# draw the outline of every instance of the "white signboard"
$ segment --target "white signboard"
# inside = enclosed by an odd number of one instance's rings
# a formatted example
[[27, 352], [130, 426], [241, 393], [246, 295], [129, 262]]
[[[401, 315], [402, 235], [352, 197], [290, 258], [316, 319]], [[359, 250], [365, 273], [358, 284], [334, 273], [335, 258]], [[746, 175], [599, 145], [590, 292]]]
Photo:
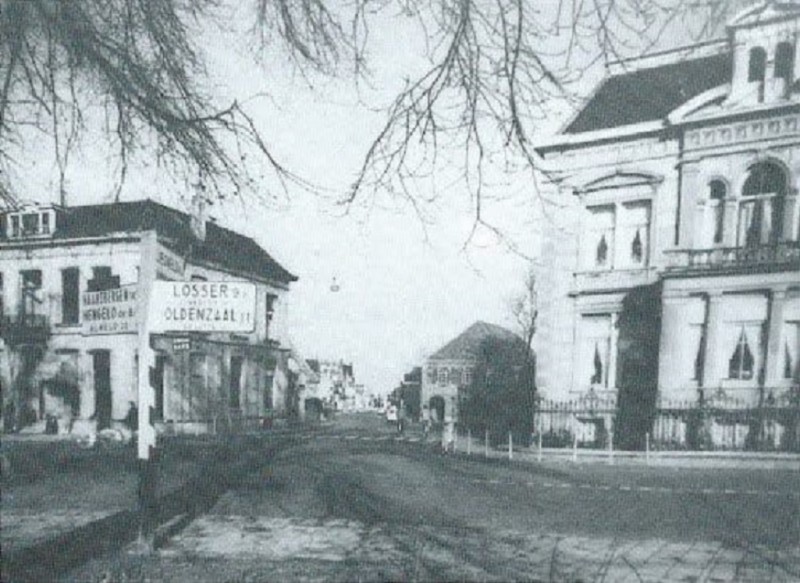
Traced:
[[154, 281], [150, 302], [150, 332], [185, 331], [216, 332], [253, 332], [255, 327], [256, 289], [255, 284], [246, 282], [193, 281], [188, 282]]
[[131, 284], [108, 290], [85, 292], [81, 295], [81, 319], [83, 335], [93, 335], [127, 333], [134, 333], [138, 331], [137, 305], [137, 284]]

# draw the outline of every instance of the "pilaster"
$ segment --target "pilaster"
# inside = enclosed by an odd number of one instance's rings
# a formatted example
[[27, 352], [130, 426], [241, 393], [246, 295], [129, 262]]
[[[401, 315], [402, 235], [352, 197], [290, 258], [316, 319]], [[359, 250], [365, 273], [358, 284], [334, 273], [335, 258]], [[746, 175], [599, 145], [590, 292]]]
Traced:
[[719, 385], [723, 375], [721, 355], [719, 353], [722, 342], [723, 327], [722, 314], [722, 302], [723, 296], [721, 292], [711, 292], [708, 297], [708, 312], [706, 327], [706, 342], [702, 380], [703, 387], [707, 388]]
[[764, 382], [766, 387], [772, 387], [777, 385], [780, 381], [782, 377], [781, 365], [781, 350], [783, 329], [784, 309], [787, 293], [787, 289], [776, 289], [771, 292], [769, 312], [768, 331], [766, 358], [764, 374]]

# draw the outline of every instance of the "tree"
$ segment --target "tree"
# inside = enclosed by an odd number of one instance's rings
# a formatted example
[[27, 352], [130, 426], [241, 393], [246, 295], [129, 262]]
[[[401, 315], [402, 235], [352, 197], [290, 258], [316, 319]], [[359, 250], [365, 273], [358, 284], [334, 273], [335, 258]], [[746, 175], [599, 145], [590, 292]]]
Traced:
[[473, 431], [480, 433], [489, 430], [494, 441], [503, 441], [509, 431], [513, 433], [516, 443], [525, 442], [532, 432], [534, 383], [534, 363], [529, 354], [529, 348], [520, 338], [502, 338], [490, 337], [483, 340], [479, 347], [471, 384], [467, 387], [460, 408], [462, 422]]
[[[370, 82], [370, 32], [380, 19], [396, 19], [417, 24], [427, 67], [411, 76], [385, 111], [385, 123], [369, 147], [343, 201], [350, 204], [379, 192], [393, 193], [417, 208], [433, 195], [414, 184], [445, 168], [459, 175], [466, 184], [477, 224], [484, 222], [484, 172], [489, 164], [505, 169], [538, 167], [530, 144], [541, 121], [553, 116], [553, 105], [558, 99], [575, 100], [570, 85], [594, 64], [658, 47], [670, 31], [687, 29], [689, 38], [700, 38], [724, 19], [736, 3], [723, 0], [574, 0], [533, 4], [518, 0], [395, 1], [248, 0], [253, 51], [270, 75], [270, 65], [288, 58], [303, 75], [349, 76]], [[276, 138], [257, 126], [241, 100], [218, 104], [206, 73], [207, 54], [202, 32], [238, 19], [237, 1], [215, 0], [0, 0], [0, 189], [14, 194], [14, 175], [24, 175], [26, 169], [17, 167], [18, 154], [34, 139], [49, 138], [60, 175], [61, 197], [65, 197], [64, 174], [72, 153], [84, 141], [93, 141], [92, 127], [96, 125], [119, 156], [118, 186], [124, 182], [132, 155], [156, 150], [161, 164], [200, 189], [208, 199], [263, 191], [260, 175], [266, 165], [284, 187], [315, 188], [283, 164], [271, 145]]]

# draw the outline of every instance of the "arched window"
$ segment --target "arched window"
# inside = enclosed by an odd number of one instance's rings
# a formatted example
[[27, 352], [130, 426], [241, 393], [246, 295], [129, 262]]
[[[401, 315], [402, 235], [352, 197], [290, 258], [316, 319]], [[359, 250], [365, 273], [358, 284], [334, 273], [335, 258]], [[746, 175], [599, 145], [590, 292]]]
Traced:
[[788, 81], [792, 80], [794, 72], [794, 67], [795, 47], [791, 42], [779, 42], [776, 49], [774, 76], [777, 78], [782, 78]]
[[784, 205], [786, 190], [786, 176], [782, 169], [774, 163], [764, 162], [752, 167], [742, 190], [742, 198], [739, 208], [739, 223], [738, 242], [740, 246], [757, 246], [777, 243], [781, 237], [784, 218]]
[[712, 180], [709, 184], [709, 197], [712, 211], [713, 225], [713, 243], [721, 243], [723, 239], [724, 211], [724, 202], [726, 195], [727, 188], [724, 182], [720, 180]]
[[750, 50], [749, 57], [748, 80], [750, 82], [763, 82], [765, 77], [766, 63], [766, 51], [760, 47], [756, 47]]

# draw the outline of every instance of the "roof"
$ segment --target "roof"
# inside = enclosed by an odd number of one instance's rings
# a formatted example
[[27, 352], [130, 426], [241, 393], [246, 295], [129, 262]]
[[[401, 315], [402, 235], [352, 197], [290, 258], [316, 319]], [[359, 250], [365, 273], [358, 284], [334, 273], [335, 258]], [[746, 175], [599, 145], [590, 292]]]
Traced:
[[191, 218], [188, 214], [150, 200], [67, 207], [61, 210], [54, 239], [93, 237], [107, 235], [113, 233], [155, 230], [159, 236], [168, 239], [182, 251], [189, 253], [189, 258], [214, 263], [229, 269], [252, 274], [286, 283], [297, 280], [297, 276], [293, 275], [275, 260], [252, 239], [211, 222], [207, 222], [205, 240], [201, 241], [194, 236], [190, 224]]
[[605, 129], [664, 119], [672, 111], [690, 99], [710, 89], [730, 82], [732, 74], [732, 54], [726, 53], [687, 60], [613, 76], [606, 79], [563, 133], [572, 134]]
[[429, 360], [454, 360], [474, 358], [477, 356], [481, 343], [488, 338], [523, 342], [519, 336], [502, 327], [481, 321], [477, 321], [429, 357]]

